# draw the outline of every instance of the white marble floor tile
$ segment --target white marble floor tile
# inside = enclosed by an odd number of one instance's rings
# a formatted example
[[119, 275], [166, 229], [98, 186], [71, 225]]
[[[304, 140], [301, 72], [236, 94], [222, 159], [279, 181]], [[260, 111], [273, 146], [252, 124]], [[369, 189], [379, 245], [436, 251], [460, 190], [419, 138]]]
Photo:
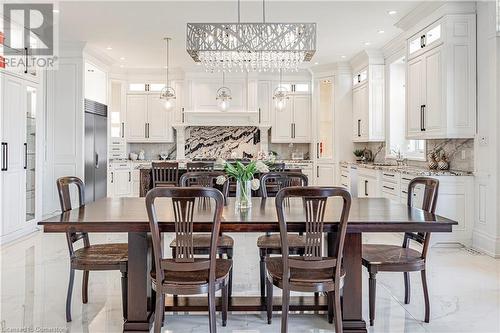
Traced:
[[[68, 279], [69, 261], [65, 237], [61, 234], [46, 234], [39, 232], [24, 239], [2, 247], [0, 251], [0, 326], [5, 332], [28, 327], [63, 332], [121, 332], [122, 324], [121, 311], [120, 272], [90, 272], [89, 304], [81, 304], [81, 271], [76, 273], [72, 310], [73, 322], [65, 323], [65, 298]], [[423, 323], [424, 308], [420, 277], [419, 273], [411, 273], [412, 293], [411, 304], [403, 304], [404, 288], [402, 274], [390, 273], [379, 273], [378, 277], [375, 327], [369, 327], [369, 332], [468, 332], [481, 333], [500, 332], [500, 261], [459, 248], [444, 248], [436, 246], [431, 249], [427, 268], [431, 300], [431, 323]], [[258, 262], [258, 252], [255, 245], [258, 234], [232, 234], [236, 242], [235, 254], [234, 293], [238, 295], [259, 295]], [[264, 313], [230, 313], [226, 328], [221, 327], [220, 314], [218, 320], [218, 332], [240, 332], [251, 333], [278, 332], [280, 325], [280, 313], [274, 315], [272, 325], [267, 325]], [[207, 314], [177, 314], [167, 313], [164, 332], [208, 332]], [[333, 326], [328, 324], [325, 314], [304, 314], [292, 313], [290, 317], [289, 332], [316, 332], [321, 333], [334, 332]], [[363, 236], [365, 242], [401, 244], [401, 236], [392, 234], [372, 234]], [[109, 235], [96, 234], [90, 236], [94, 243], [126, 241], [126, 235], [119, 234]], [[368, 275], [364, 272], [363, 286], [364, 290], [364, 318], [368, 320], [368, 304], [367, 289]], [[165, 240], [167, 247], [171, 236], [166, 235]], [[277, 288], [276, 295], [281, 293]]]

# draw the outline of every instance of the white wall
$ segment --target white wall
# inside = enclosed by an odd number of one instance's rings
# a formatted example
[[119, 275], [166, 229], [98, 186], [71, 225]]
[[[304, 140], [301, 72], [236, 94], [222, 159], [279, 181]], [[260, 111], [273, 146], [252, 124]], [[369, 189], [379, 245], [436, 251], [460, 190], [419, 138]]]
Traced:
[[[478, 249], [490, 255], [500, 257], [500, 212], [498, 208], [500, 203], [499, 194], [500, 184], [498, 174], [500, 163], [500, 137], [497, 133], [500, 126], [500, 119], [498, 115], [500, 102], [500, 96], [498, 92], [500, 81], [500, 40], [496, 32], [495, 2], [477, 2], [477, 100], [478, 120], [477, 137], [475, 141], [475, 159], [476, 163], [475, 182], [475, 221], [473, 235], [473, 246]], [[481, 138], [486, 138], [486, 144], [483, 144]]]

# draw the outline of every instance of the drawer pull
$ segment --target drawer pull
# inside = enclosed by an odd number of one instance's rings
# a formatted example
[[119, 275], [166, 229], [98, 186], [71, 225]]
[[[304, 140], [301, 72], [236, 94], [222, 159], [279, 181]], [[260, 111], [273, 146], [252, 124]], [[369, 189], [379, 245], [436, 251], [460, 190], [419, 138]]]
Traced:
[[394, 188], [393, 187], [385, 186], [386, 185], [382, 186], [387, 189], [394, 190]]
[[394, 177], [396, 175], [392, 174], [387, 174], [385, 173], [382, 175], [390, 177]]

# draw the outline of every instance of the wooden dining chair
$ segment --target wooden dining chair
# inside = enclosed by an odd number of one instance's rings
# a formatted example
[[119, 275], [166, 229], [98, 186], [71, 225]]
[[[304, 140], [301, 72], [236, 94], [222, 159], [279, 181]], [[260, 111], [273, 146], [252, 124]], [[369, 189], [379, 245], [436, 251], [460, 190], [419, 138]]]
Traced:
[[173, 187], [178, 186], [179, 176], [179, 162], [152, 162], [152, 173], [153, 187]]
[[[83, 270], [82, 293], [82, 301], [85, 305], [88, 301], [88, 284], [90, 271], [119, 270], [122, 275], [121, 281], [122, 297], [123, 317], [127, 319], [127, 278], [128, 256], [128, 243], [99, 244], [91, 245], [88, 234], [83, 232], [74, 232], [69, 229], [66, 235], [70, 258], [70, 271], [69, 282], [66, 301], [66, 318], [67, 322], [71, 322], [71, 305], [74, 280], [75, 270]], [[75, 185], [78, 191], [79, 201], [79, 207], [85, 206], [84, 185], [82, 180], [76, 177], [63, 177], [56, 180], [62, 214], [72, 210], [70, 191], [70, 185]], [[80, 239], [83, 243], [83, 247], [75, 250], [74, 245]]]
[[193, 162], [187, 162], [186, 164], [186, 168], [187, 172], [206, 171], [213, 171], [214, 169], [214, 162], [200, 161], [197, 161]]
[[[292, 186], [308, 186], [308, 178], [306, 175], [299, 172], [271, 172], [262, 175], [260, 179], [260, 187], [262, 195], [262, 198], [268, 198], [268, 186], [270, 182], [273, 190], [277, 192], [281, 189]], [[265, 298], [265, 283], [266, 279], [265, 274], [265, 261], [267, 256], [274, 254], [281, 254], [282, 247], [281, 246], [280, 235], [268, 233], [267, 234], [260, 236], [257, 241], [257, 246], [259, 250], [259, 254], [260, 260], [259, 264], [260, 276], [260, 287], [261, 297]], [[288, 237], [289, 253], [300, 255], [304, 254], [306, 244], [304, 235], [294, 234], [289, 234]]]
[[[146, 207], [148, 214], [154, 253], [155, 269], [151, 272], [153, 289], [156, 293], [154, 332], [159, 333], [161, 329], [165, 307], [164, 294], [183, 295], [189, 295], [207, 293], [209, 308], [209, 332], [216, 333], [216, 313], [215, 292], [222, 289], [222, 324], [226, 327], [228, 304], [228, 287], [229, 273], [232, 267], [232, 259], [217, 259], [217, 244], [219, 236], [224, 200], [223, 194], [219, 190], [211, 188], [178, 188], [160, 188], [151, 189], [146, 196]], [[197, 210], [195, 208], [195, 199], [206, 198], [213, 199], [215, 206], [212, 217], [213, 221], [209, 244], [209, 258], [195, 258], [194, 238], [193, 227]], [[163, 258], [162, 244], [156, 211], [155, 198], [171, 198], [175, 221], [175, 231], [176, 247], [175, 256], [171, 259]]]
[[[410, 300], [410, 283], [409, 272], [420, 271], [421, 275], [425, 306], [425, 322], [428, 323], [430, 318], [430, 306], [426, 276], [426, 259], [429, 245], [430, 233], [405, 233], [402, 246], [378, 244], [364, 244], [362, 250], [362, 264], [368, 269], [369, 275], [369, 309], [370, 325], [373, 326], [375, 315], [376, 285], [376, 274], [383, 271], [396, 272], [403, 272], [405, 288], [405, 304], [409, 304]], [[417, 177], [410, 181], [408, 188], [408, 199], [407, 203], [409, 207], [413, 207], [417, 186], [423, 187], [422, 205], [420, 209], [434, 214], [435, 212], [438, 194], [439, 180], [426, 177]], [[423, 246], [421, 252], [409, 247], [411, 239]]]
[[[223, 171], [202, 172], [188, 172], [182, 175], [179, 181], [181, 187], [188, 187], [193, 186], [210, 188], [215, 186], [217, 177], [222, 176], [227, 177]], [[193, 246], [194, 254], [199, 255], [206, 255], [210, 254], [210, 248], [211, 234], [196, 233], [193, 237]], [[221, 259], [225, 255], [227, 259], [232, 260], [233, 256], [234, 243], [234, 239], [228, 235], [220, 234], [219, 237], [217, 249], [217, 253]], [[222, 187], [222, 191], [224, 199], [224, 206], [227, 202], [228, 182], [227, 180]], [[176, 257], [177, 245], [177, 241], [175, 238], [170, 244], [173, 259]], [[229, 277], [229, 297], [232, 297], [232, 268]], [[207, 203], [208, 198], [198, 198], [199, 202], [202, 202], [202, 206]]]
[[[281, 333], [287, 333], [290, 291], [305, 292], [322, 292], [327, 293], [328, 303], [328, 319], [330, 323], [334, 319], [336, 333], [342, 333], [343, 326], [340, 299], [340, 290], [343, 286], [345, 273], [342, 267], [343, 250], [351, 202], [351, 195], [346, 189], [339, 187], [287, 187], [279, 191], [275, 200], [280, 232], [281, 249], [282, 256], [266, 257], [267, 316], [269, 325], [271, 323], [272, 311], [273, 285], [282, 289], [282, 306]], [[287, 227], [287, 213], [290, 206], [285, 205], [286, 199], [295, 197], [301, 198], [305, 215], [305, 234], [306, 244], [304, 256], [289, 256], [289, 235]], [[328, 203], [328, 198], [341, 198], [343, 202], [341, 215], [335, 243], [329, 256], [322, 255], [325, 210]]]

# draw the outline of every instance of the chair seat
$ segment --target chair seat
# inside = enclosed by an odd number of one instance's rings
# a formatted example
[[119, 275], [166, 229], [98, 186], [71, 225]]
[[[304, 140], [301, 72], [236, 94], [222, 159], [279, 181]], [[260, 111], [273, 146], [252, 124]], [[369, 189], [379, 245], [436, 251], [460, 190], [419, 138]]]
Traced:
[[[193, 248], [196, 249], [204, 248], [208, 248], [210, 247], [211, 235], [209, 234], [193, 234]], [[234, 244], [234, 240], [231, 236], [223, 235], [219, 237], [218, 244], [218, 248], [233, 248]], [[174, 239], [170, 244], [171, 249], [176, 247], [176, 240]]]
[[[192, 271], [176, 271], [164, 270], [165, 274], [165, 278], [163, 282], [165, 284], [192, 285], [199, 285], [208, 283], [208, 270]], [[218, 284], [223, 280], [227, 278], [231, 269], [232, 265], [232, 260], [226, 259], [216, 259], [216, 284]], [[151, 272], [151, 276], [156, 284], [156, 271], [154, 270]], [[204, 258], [199, 258], [194, 261], [204, 260], [208, 260]]]
[[[258, 238], [257, 243], [257, 248], [274, 249], [281, 249], [281, 239], [279, 234], [273, 234], [271, 235], [263, 235]], [[288, 242], [289, 248], [305, 248], [305, 236], [298, 235], [294, 234], [288, 234]]]
[[396, 245], [370, 244], [364, 244], [362, 248], [362, 254], [363, 264], [372, 265], [392, 265], [415, 264], [424, 263], [424, 259], [421, 258], [421, 253], [418, 251], [410, 248], [406, 248]]
[[[329, 283], [334, 284], [334, 271], [332, 268], [308, 270], [306, 269], [290, 268], [290, 281], [300, 283]], [[270, 257], [266, 258], [266, 266], [268, 273], [274, 280], [281, 281], [283, 277], [282, 261], [282, 257], [276, 256], [278, 257]], [[342, 269], [341, 276], [342, 280], [345, 275], [345, 273]]]
[[78, 266], [83, 266], [90, 265], [94, 266], [99, 265], [119, 265], [128, 261], [128, 243], [112, 243], [110, 244], [96, 244], [89, 247], [84, 247], [79, 249], [74, 252], [74, 257], [72, 260], [72, 264]]

